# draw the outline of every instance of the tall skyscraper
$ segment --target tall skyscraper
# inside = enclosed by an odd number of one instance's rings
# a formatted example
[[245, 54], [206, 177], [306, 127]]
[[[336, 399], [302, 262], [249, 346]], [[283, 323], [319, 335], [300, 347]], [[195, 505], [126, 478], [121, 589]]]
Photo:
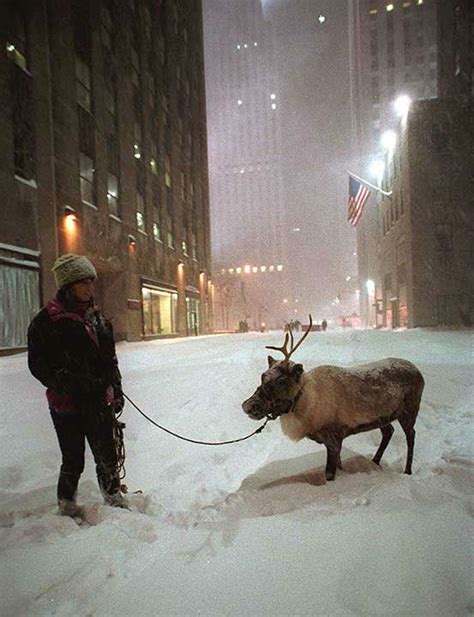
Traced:
[[438, 2], [438, 66], [439, 92], [441, 96], [461, 96], [471, 100], [471, 104], [474, 97], [474, 4], [469, 0], [444, 0]]
[[[354, 273], [353, 238], [345, 222], [345, 174], [350, 126], [347, 50], [347, 12], [345, 3], [308, 0], [206, 0], [204, 5], [206, 80], [210, 174], [213, 267], [222, 279], [230, 312], [237, 316], [226, 325], [233, 328], [246, 313], [252, 313], [252, 322], [269, 321], [272, 327], [290, 319], [307, 320], [308, 311], [322, 319], [326, 304], [335, 298], [341, 282]], [[246, 265], [250, 271], [248, 275], [242, 270]]]
[[351, 73], [353, 100], [353, 117], [358, 143], [358, 151], [373, 154], [379, 149], [380, 132], [394, 124], [392, 104], [396, 97], [403, 93], [414, 99], [435, 97], [437, 93], [437, 25], [436, 0], [398, 0], [394, 2], [383, 0], [349, 0], [351, 51]]
[[280, 91], [275, 63], [275, 39], [270, 22], [264, 20], [260, 0], [228, 0], [224, 3], [217, 0], [205, 1], [207, 107], [209, 122], [208, 132], [213, 262], [214, 270], [222, 283], [232, 288], [235, 297], [233, 314], [229, 320], [234, 323], [237, 319], [278, 318], [274, 308], [278, 291], [284, 287], [285, 271], [288, 267], [285, 231], [286, 227], [282, 169], [282, 144]]

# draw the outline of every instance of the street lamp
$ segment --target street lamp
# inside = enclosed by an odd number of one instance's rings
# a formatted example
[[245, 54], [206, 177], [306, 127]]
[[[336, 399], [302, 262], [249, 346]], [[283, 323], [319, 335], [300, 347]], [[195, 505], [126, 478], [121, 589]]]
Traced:
[[374, 160], [371, 164], [369, 170], [371, 175], [374, 177], [379, 181], [383, 178], [384, 171], [385, 169], [385, 165], [383, 161], [378, 159], [379, 160]]
[[396, 144], [397, 138], [396, 133], [392, 130], [387, 130], [382, 134], [381, 139], [381, 143], [383, 148], [390, 151], [394, 149]]
[[408, 95], [405, 94], [398, 96], [396, 100], [394, 101], [393, 106], [397, 115], [402, 118], [406, 117], [408, 113], [411, 103], [411, 99]]

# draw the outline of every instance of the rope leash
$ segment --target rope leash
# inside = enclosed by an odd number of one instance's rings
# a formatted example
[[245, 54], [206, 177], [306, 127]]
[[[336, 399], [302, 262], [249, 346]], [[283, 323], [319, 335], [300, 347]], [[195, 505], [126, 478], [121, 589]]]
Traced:
[[126, 394], [122, 392], [124, 397], [141, 415], [158, 428], [171, 435], [187, 442], [202, 445], [214, 446], [225, 445], [244, 441], [259, 433], [261, 433], [269, 421], [276, 418], [274, 418], [269, 415], [263, 424], [253, 432], [243, 437], [236, 439], [226, 441], [214, 442], [210, 442], [191, 439], [178, 434], [160, 425], [144, 413]]

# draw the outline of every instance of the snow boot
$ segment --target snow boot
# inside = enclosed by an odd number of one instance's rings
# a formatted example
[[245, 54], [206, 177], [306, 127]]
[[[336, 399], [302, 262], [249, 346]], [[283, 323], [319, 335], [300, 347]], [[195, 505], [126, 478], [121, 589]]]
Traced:
[[124, 509], [130, 509], [129, 506], [128, 501], [120, 491], [111, 494], [103, 493], [105, 503], [110, 506], [114, 507], [118, 507]]
[[78, 505], [75, 501], [71, 500], [63, 499], [58, 500], [59, 511], [62, 516], [68, 516], [74, 518], [78, 517], [82, 518], [83, 514], [83, 510], [81, 506]]

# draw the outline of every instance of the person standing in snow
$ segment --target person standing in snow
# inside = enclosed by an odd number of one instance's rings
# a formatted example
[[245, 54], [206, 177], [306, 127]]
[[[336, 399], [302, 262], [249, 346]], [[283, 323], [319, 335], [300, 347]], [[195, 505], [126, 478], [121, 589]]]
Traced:
[[28, 366], [34, 377], [47, 387], [46, 395], [62, 455], [62, 460], [57, 489], [58, 504], [61, 515], [78, 516], [82, 512], [76, 501], [77, 488], [84, 465], [85, 444], [87, 440], [94, 456], [99, 487], [106, 503], [113, 506], [127, 507], [127, 503], [121, 491], [118, 448], [114, 437], [115, 417], [123, 409], [124, 403], [121, 387], [121, 377], [116, 356], [112, 325], [94, 305], [93, 292], [97, 273], [92, 263], [84, 255], [66, 254], [56, 258], [53, 270], [58, 289], [57, 295], [33, 319], [28, 330]]

